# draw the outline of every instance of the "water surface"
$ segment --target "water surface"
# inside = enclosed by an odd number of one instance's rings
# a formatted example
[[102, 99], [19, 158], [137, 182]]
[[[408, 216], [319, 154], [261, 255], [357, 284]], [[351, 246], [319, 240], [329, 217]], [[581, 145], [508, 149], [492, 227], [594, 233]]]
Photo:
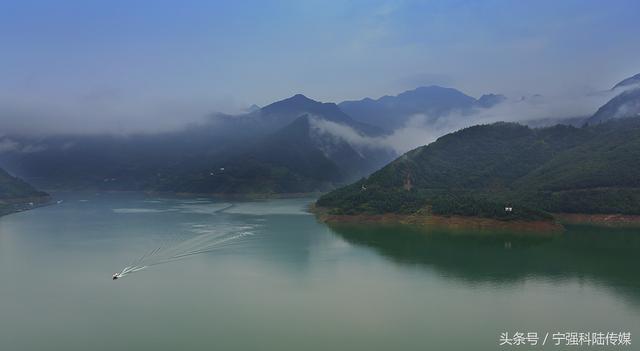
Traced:
[[[0, 350], [497, 350], [500, 332], [627, 331], [640, 336], [640, 232], [633, 230], [574, 227], [562, 235], [506, 235], [502, 233], [447, 232], [392, 226], [325, 226], [304, 210], [313, 198], [249, 202], [151, 197], [137, 194], [90, 194], [66, 193], [57, 195], [64, 203], [0, 218]], [[110, 276], [154, 247], [213, 232], [239, 229], [251, 232], [251, 239], [185, 260], [154, 266], [114, 282]], [[552, 346], [538, 349], [559, 350]]]

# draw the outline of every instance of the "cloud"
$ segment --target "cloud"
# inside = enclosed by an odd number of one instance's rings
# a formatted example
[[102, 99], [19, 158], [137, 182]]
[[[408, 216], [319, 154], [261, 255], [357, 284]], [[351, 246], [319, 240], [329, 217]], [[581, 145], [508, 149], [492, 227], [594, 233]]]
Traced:
[[39, 144], [28, 144], [24, 145], [16, 141], [9, 138], [5, 138], [0, 141], [0, 154], [3, 153], [17, 152], [20, 153], [34, 153], [43, 151], [47, 149], [47, 147], [43, 145]]
[[4, 140], [0, 140], [0, 153], [15, 151], [19, 149], [20, 144], [10, 139], [2, 139]]
[[83, 98], [73, 103], [60, 103], [42, 100], [32, 100], [28, 101], [20, 100], [0, 99], [0, 124], [3, 128], [3, 133], [11, 135], [44, 135], [67, 134], [99, 134], [106, 133], [113, 134], [156, 133], [180, 129], [191, 123], [202, 122], [212, 112], [210, 103], [199, 101], [174, 101], [167, 99], [157, 101], [144, 99], [136, 102], [131, 100], [116, 102], [109, 104], [102, 98], [95, 97], [88, 99]]
[[47, 149], [47, 147], [43, 145], [31, 145], [31, 144], [23, 147], [21, 151], [23, 153], [34, 153], [41, 152]]
[[314, 116], [310, 116], [310, 125], [313, 131], [320, 134], [328, 134], [341, 139], [347, 142], [356, 148], [360, 148], [364, 147], [369, 148], [386, 148], [389, 146], [380, 143], [380, 139], [366, 136], [361, 134], [357, 131], [349, 126], [324, 119]]
[[549, 124], [555, 124], [564, 119], [590, 116], [618, 92], [606, 91], [580, 95], [542, 96], [538, 95], [514, 99], [509, 99], [491, 108], [477, 108], [470, 111], [454, 111], [445, 115], [437, 116], [422, 114], [412, 115], [404, 126], [395, 130], [391, 134], [379, 137], [372, 137], [364, 136], [348, 126], [317, 118], [311, 120], [313, 127], [323, 132], [339, 137], [354, 146], [373, 148], [389, 148], [400, 154], [420, 146], [429, 144], [441, 136], [473, 125], [494, 123], [499, 121], [514, 122], [525, 124], [536, 125], [535, 121], [545, 121]]
[[425, 145], [448, 133], [456, 131], [473, 125], [493, 123], [498, 121], [515, 122], [533, 125], [535, 121], [548, 120], [552, 125], [563, 119], [591, 116], [598, 108], [613, 96], [613, 92], [599, 92], [593, 94], [573, 96], [536, 96], [517, 99], [510, 99], [491, 108], [486, 109], [480, 108], [475, 109], [471, 112], [456, 111], [444, 116], [440, 116], [432, 123], [428, 123], [430, 116], [420, 115], [413, 116], [405, 126], [396, 130], [390, 135], [385, 138], [384, 142], [398, 152], [402, 153], [418, 146]]

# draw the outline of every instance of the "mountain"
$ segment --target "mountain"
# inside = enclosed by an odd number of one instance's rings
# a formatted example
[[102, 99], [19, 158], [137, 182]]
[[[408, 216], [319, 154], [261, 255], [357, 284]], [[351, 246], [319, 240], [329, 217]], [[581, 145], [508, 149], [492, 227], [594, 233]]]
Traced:
[[345, 113], [357, 120], [378, 126], [389, 131], [394, 130], [405, 125], [413, 115], [419, 114], [427, 116], [428, 122], [432, 122], [443, 116], [453, 112], [459, 112], [464, 113], [468, 112], [473, 108], [488, 108], [505, 100], [504, 96], [492, 94], [485, 95], [478, 100], [455, 89], [436, 86], [428, 86], [406, 91], [396, 96], [384, 96], [376, 100], [368, 98], [355, 101], [344, 101], [338, 105]]
[[31, 207], [38, 203], [46, 202], [49, 196], [45, 193], [37, 190], [27, 183], [20, 179], [12, 176], [2, 169], [0, 169], [0, 215], [3, 215], [23, 209]]
[[221, 115], [217, 122], [216, 129], [234, 134], [239, 130], [243, 130], [245, 135], [265, 135], [273, 132], [291, 123], [297, 118], [306, 114], [323, 118], [329, 121], [342, 123], [361, 130], [371, 135], [379, 135], [384, 132], [379, 128], [354, 120], [342, 110], [334, 103], [324, 103], [313, 100], [301, 94], [297, 94], [292, 97], [275, 102], [260, 109], [247, 114], [235, 116]]
[[247, 108], [246, 111], [246, 112], [250, 113], [261, 109], [260, 108], [258, 105], [255, 104], [253, 104]]
[[625, 79], [616, 84], [611, 90], [615, 90], [619, 88], [627, 88], [636, 85], [640, 85], [640, 73]]
[[[290, 124], [261, 140], [244, 151], [219, 163], [220, 167], [194, 174], [181, 176], [180, 179], [172, 179], [155, 187], [160, 190], [166, 190], [195, 193], [224, 193], [228, 194], [249, 193], [294, 193], [327, 191], [366, 175], [379, 168], [395, 157], [394, 153], [387, 149], [355, 145], [318, 127], [318, 123], [328, 121], [317, 116], [312, 117], [306, 114], [299, 117]], [[353, 132], [367, 137], [366, 131], [354, 128]], [[335, 121], [329, 121], [342, 126], [349, 126]]]
[[13, 199], [33, 197], [43, 196], [46, 195], [44, 192], [38, 191], [30, 185], [22, 180], [9, 174], [4, 170], [0, 168], [0, 199]]
[[[122, 136], [112, 135], [66, 135], [45, 137], [13, 136], [0, 137], [0, 160], [10, 170], [42, 188], [73, 190], [89, 189], [106, 190], [151, 190], [197, 192], [303, 192], [325, 190], [370, 173], [396, 156], [387, 150], [361, 147], [320, 128], [320, 122], [343, 128], [360, 137], [369, 138], [383, 135], [381, 129], [353, 120], [334, 104], [317, 102], [302, 95], [296, 95], [251, 112], [237, 116], [215, 115], [204, 123], [190, 126], [174, 132]], [[222, 176], [219, 168], [225, 168]]]
[[640, 115], [640, 73], [630, 77], [629, 77], [619, 82], [611, 89], [612, 91], [617, 90], [621, 92], [598, 109], [596, 113], [585, 121], [588, 123], [593, 124], [601, 123], [605, 121], [617, 118], [635, 117]]
[[507, 100], [507, 99], [504, 95], [498, 94], [483, 94], [477, 101], [477, 105], [484, 108], [490, 108]]
[[598, 109], [596, 113], [585, 121], [590, 124], [596, 124], [605, 121], [618, 118], [633, 117], [640, 115], [640, 88], [633, 89], [624, 91], [610, 100], [604, 105]]
[[[410, 151], [367, 178], [322, 196], [317, 202], [317, 206], [329, 208], [333, 214], [378, 214], [391, 213], [414, 214], [424, 212], [443, 215], [475, 216], [502, 219], [539, 219], [550, 218], [549, 213], [603, 213], [640, 214], [640, 166], [637, 161], [640, 157], [640, 118], [631, 118], [610, 121], [602, 124], [580, 128], [563, 125], [538, 129], [532, 129], [518, 124], [502, 122], [471, 127], [443, 136], [433, 143]], [[513, 212], [505, 212], [505, 203], [513, 207]]]
[[536, 119], [520, 121], [519, 123], [527, 126], [532, 128], [536, 128], [551, 127], [559, 124], [572, 126], [577, 127], [584, 126], [585, 122], [592, 116], [588, 115], [586, 116], [569, 117], [555, 118], [554, 117], [546, 118]]

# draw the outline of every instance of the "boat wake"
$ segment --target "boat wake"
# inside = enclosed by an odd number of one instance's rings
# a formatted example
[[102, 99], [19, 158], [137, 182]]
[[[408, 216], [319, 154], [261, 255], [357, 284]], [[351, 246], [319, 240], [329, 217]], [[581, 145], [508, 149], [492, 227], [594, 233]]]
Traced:
[[180, 236], [175, 237], [165, 242], [161, 245], [149, 251], [134, 261], [119, 272], [113, 275], [114, 280], [143, 270], [150, 267], [185, 259], [197, 255], [229, 248], [244, 243], [254, 235], [254, 232], [247, 230], [252, 227], [242, 227], [230, 229], [222, 231], [206, 231], [200, 234], [185, 240]]

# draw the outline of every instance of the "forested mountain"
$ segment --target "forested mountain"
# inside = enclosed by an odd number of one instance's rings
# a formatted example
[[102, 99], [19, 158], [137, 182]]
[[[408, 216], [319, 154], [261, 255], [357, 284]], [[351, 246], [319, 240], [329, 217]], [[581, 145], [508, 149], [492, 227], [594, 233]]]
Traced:
[[392, 159], [396, 155], [385, 149], [361, 147], [325, 131], [314, 120], [344, 127], [364, 137], [380, 136], [384, 133], [378, 128], [353, 120], [334, 104], [317, 102], [302, 95], [296, 95], [245, 114], [236, 116], [214, 116], [204, 124], [192, 125], [178, 131], [156, 134], [143, 134], [123, 136], [109, 135], [68, 135], [44, 137], [4, 136], [0, 140], [5, 147], [0, 153], [0, 161], [15, 173], [43, 188], [52, 189], [149, 190], [196, 192], [304, 192], [325, 190], [371, 172]]
[[20, 179], [10, 175], [4, 170], [0, 168], [0, 199], [11, 199], [31, 197], [35, 197], [45, 195], [45, 193], [37, 190], [27, 183]]
[[241, 152], [225, 158], [198, 172], [185, 172], [162, 180], [152, 186], [155, 190], [200, 193], [222, 193], [227, 194], [250, 193], [296, 193], [326, 191], [354, 180], [381, 167], [395, 157], [391, 150], [354, 145], [329, 133], [325, 133], [314, 125], [318, 118], [303, 114], [287, 126], [268, 136]]
[[[373, 173], [397, 156], [390, 145], [398, 139], [385, 139], [397, 128], [402, 127], [417, 114], [423, 119], [420, 129], [427, 130], [444, 118], [464, 118], [462, 125], [469, 125], [478, 111], [490, 112], [489, 108], [503, 103], [506, 97], [490, 93], [476, 99], [455, 89], [432, 86], [419, 88], [393, 96], [385, 96], [376, 100], [345, 101], [339, 105], [315, 101], [299, 94], [263, 107], [253, 106], [241, 115], [212, 115], [202, 123], [190, 125], [176, 131], [152, 134], [114, 135], [56, 135], [50, 136], [0, 135], [0, 163], [9, 171], [41, 189], [80, 190], [139, 190], [202, 193], [291, 193], [327, 191]], [[598, 110], [586, 123], [591, 125], [640, 113], [640, 89], [631, 89], [637, 80], [633, 76], [617, 84], [616, 89], [626, 89]], [[561, 122], [577, 126], [584, 124], [583, 118], [566, 119], [551, 118], [525, 122], [531, 126], [546, 126]], [[455, 121], [450, 120], [445, 124], [456, 125]], [[454, 173], [447, 181], [454, 181]]]
[[247, 114], [235, 116], [225, 115], [221, 115], [216, 121], [215, 129], [221, 134], [229, 134], [234, 136], [241, 132], [245, 134], [264, 135], [272, 133], [289, 124], [302, 115], [307, 115], [319, 117], [327, 120], [344, 124], [352, 127], [371, 135], [378, 135], [382, 133], [382, 130], [369, 124], [359, 122], [353, 119], [339, 108], [335, 103], [324, 103], [313, 100], [301, 94], [297, 94], [291, 97], [271, 104]]
[[[538, 129], [532, 129], [521, 125], [503, 122], [471, 127], [443, 136], [431, 144], [412, 150], [369, 177], [325, 195], [318, 200], [317, 205], [330, 208], [334, 214], [416, 213], [426, 211], [436, 214], [528, 219], [547, 218], [549, 212], [640, 214], [640, 183], [638, 179], [640, 152], [640, 118], [630, 118], [611, 121], [598, 125], [579, 128], [561, 125]], [[513, 212], [505, 212], [504, 208], [507, 203], [514, 207]]]

